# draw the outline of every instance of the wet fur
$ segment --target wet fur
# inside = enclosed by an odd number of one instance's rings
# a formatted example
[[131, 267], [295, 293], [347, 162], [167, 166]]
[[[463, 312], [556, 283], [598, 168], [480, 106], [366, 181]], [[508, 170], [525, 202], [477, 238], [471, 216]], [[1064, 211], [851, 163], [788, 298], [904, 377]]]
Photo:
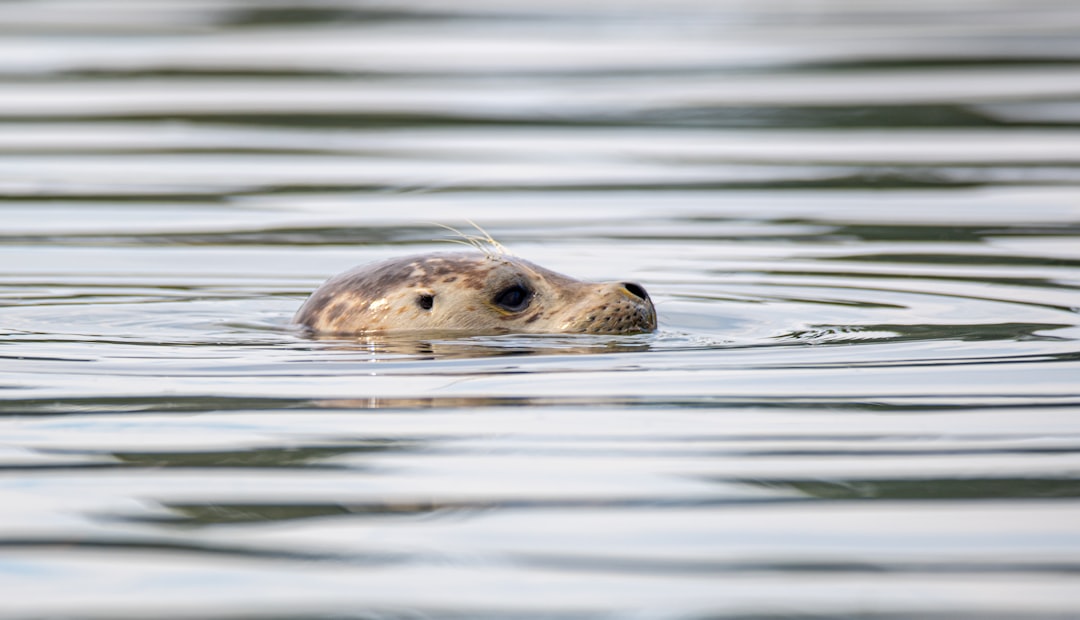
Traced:
[[[295, 315], [294, 321], [317, 333], [330, 334], [353, 334], [390, 331], [449, 330], [470, 333], [636, 333], [652, 331], [656, 328], [656, 314], [651, 300], [632, 294], [625, 283], [597, 283], [580, 281], [506, 254], [481, 254], [473, 252], [448, 252], [404, 257], [358, 267], [330, 279], [312, 294]], [[520, 312], [506, 312], [491, 301], [500, 289], [518, 283], [534, 292], [529, 306]], [[417, 303], [420, 296], [431, 296], [434, 306], [427, 310]]]

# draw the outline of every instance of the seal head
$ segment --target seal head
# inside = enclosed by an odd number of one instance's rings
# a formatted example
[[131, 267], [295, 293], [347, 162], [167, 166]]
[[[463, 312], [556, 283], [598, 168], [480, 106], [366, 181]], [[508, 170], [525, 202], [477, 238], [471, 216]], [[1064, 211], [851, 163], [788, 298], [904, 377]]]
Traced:
[[656, 309], [642, 286], [628, 282], [595, 283], [576, 280], [512, 256], [496, 256], [462, 252], [451, 252], [409, 256], [358, 267], [331, 278], [316, 290], [297, 312], [293, 320], [319, 334], [351, 334], [404, 331], [452, 331], [473, 334], [526, 333], [567, 333], [622, 334], [649, 332], [656, 330]]

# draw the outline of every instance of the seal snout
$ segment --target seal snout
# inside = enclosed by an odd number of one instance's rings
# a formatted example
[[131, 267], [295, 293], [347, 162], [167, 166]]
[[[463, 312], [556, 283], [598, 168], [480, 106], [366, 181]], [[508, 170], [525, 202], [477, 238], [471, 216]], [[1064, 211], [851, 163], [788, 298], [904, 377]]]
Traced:
[[598, 331], [609, 333], [651, 332], [657, 328], [656, 310], [652, 301], [646, 290], [639, 284], [632, 282], [616, 282], [610, 287], [619, 299], [610, 308], [606, 305], [601, 308], [610, 315], [603, 321]]

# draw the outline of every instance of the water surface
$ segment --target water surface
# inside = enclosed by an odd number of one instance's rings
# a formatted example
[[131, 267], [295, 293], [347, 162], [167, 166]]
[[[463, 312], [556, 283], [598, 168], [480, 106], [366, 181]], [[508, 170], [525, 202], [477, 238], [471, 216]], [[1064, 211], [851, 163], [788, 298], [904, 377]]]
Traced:
[[[251, 2], [70, 3], [36, 0], [0, 6], [0, 584], [0, 617], [467, 618], [1068, 618], [1080, 614], [1080, 10], [1066, 2], [983, 0], [965, 3], [719, 2], [321, 2], [294, 6]], [[660, 330], [637, 336], [521, 336], [312, 339], [288, 325], [294, 310], [325, 278], [359, 263], [450, 247], [436, 223], [479, 221], [515, 254], [578, 278], [641, 281], [658, 304]]]

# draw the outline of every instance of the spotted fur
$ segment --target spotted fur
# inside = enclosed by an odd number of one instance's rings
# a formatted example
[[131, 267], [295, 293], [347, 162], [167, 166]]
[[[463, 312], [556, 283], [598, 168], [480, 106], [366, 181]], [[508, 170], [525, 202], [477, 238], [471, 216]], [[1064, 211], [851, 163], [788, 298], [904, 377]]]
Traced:
[[[329, 279], [311, 295], [295, 315], [294, 322], [322, 334], [357, 334], [370, 332], [440, 330], [480, 334], [515, 333], [593, 333], [616, 334], [648, 332], [656, 329], [656, 313], [652, 301], [639, 285], [621, 282], [596, 283], [580, 281], [512, 256], [458, 252], [409, 256], [358, 267]], [[500, 293], [516, 286], [529, 293], [525, 308], [510, 310], [496, 303]]]

